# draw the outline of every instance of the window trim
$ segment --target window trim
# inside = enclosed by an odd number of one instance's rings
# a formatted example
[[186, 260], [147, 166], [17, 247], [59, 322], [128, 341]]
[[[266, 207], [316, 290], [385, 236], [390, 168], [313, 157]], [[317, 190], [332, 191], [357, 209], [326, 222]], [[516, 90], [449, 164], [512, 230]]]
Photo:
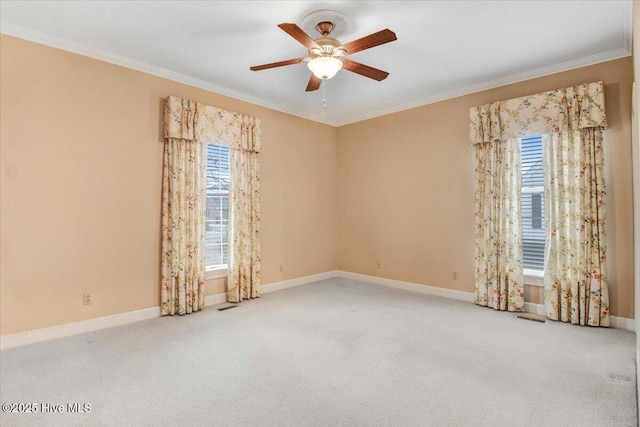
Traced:
[[544, 287], [544, 270], [527, 269], [523, 269], [524, 279], [524, 284], [526, 285], [540, 287]]
[[224, 265], [226, 266], [219, 266], [214, 268], [210, 268], [206, 269], [205, 274], [205, 280], [210, 280], [222, 278], [226, 278], [228, 275], [228, 265]]

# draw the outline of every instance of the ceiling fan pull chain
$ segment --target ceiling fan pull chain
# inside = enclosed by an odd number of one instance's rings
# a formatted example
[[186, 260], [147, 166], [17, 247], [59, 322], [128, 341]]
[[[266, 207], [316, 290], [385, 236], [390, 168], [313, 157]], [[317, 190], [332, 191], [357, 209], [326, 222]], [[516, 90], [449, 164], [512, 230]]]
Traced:
[[324, 81], [324, 83], [322, 86], [323, 93], [322, 100], [323, 108], [326, 109], [326, 100], [325, 102], [326, 94], [326, 87], [328, 83], [326, 78]]

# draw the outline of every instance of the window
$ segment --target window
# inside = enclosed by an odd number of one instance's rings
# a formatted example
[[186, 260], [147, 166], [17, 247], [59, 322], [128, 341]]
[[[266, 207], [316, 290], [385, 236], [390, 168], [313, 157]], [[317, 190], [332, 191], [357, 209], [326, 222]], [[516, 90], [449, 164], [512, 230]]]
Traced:
[[535, 194], [531, 194], [531, 209], [532, 213], [531, 222], [531, 229], [542, 229], [542, 195], [537, 193], [533, 193]]
[[542, 135], [534, 135], [521, 138], [521, 185], [522, 189], [521, 206], [521, 216], [523, 247], [523, 266], [525, 270], [535, 270], [540, 271], [544, 270], [545, 231], [544, 226], [544, 187], [543, 172]]
[[229, 216], [229, 185], [230, 181], [229, 146], [216, 144], [207, 144], [207, 177], [205, 230], [206, 270], [226, 269], [227, 265], [228, 228]]

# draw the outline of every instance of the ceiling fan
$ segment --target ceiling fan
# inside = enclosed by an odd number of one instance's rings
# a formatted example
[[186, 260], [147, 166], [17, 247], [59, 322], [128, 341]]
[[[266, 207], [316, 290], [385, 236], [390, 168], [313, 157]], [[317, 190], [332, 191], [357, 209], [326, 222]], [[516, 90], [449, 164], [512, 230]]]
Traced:
[[[377, 32], [345, 44], [330, 36], [331, 32], [335, 29], [335, 23], [329, 20], [323, 20], [314, 26], [322, 36], [314, 40], [304, 31], [294, 23], [282, 23], [277, 26], [308, 49], [309, 55], [304, 57], [255, 66], [249, 67], [253, 71], [258, 71], [278, 67], [306, 62], [312, 74], [305, 91], [314, 91], [318, 89], [323, 81], [331, 78], [343, 68], [347, 70], [378, 81], [384, 80], [390, 73], [354, 61], [346, 57], [357, 52], [397, 40], [395, 33], [388, 29]], [[337, 12], [333, 11], [318, 11], [308, 16], [305, 20], [312, 15], [329, 12], [333, 13], [337, 21], [340, 26], [346, 18]]]

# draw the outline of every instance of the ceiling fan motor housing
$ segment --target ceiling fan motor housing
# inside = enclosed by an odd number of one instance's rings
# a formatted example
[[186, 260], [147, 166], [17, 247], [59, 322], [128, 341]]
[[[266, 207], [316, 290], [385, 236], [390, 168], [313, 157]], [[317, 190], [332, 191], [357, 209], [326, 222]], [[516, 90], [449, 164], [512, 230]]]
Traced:
[[326, 56], [342, 56], [346, 54], [346, 50], [339, 48], [343, 45], [336, 39], [331, 37], [322, 37], [314, 40], [319, 45], [321, 49], [313, 48], [309, 49], [309, 53], [311, 57]]

